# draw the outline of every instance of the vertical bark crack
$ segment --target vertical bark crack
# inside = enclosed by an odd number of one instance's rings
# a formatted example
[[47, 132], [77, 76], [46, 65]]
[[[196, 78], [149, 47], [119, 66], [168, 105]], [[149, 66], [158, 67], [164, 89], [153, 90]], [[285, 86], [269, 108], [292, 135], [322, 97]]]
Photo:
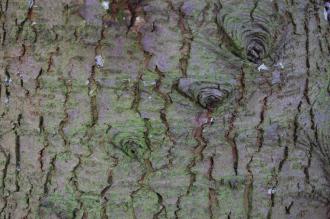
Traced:
[[[215, 189], [211, 187], [209, 187], [208, 198], [209, 199], [208, 208], [209, 214], [211, 219], [215, 218], [214, 212], [214, 208], [216, 207], [219, 208], [220, 206], [219, 201], [217, 197], [217, 193]], [[208, 179], [209, 181], [214, 183], [216, 182], [212, 175], [214, 167], [214, 154], [210, 157], [209, 158], [209, 164], [208, 175]]]
[[191, 30], [188, 24], [185, 20], [185, 14], [182, 10], [182, 5], [181, 5], [177, 12], [179, 16], [178, 26], [179, 26], [181, 32], [182, 38], [182, 45], [180, 49], [181, 55], [181, 57], [179, 61], [180, 62], [180, 66], [181, 72], [183, 77], [187, 77], [187, 70], [190, 56], [191, 48], [191, 44], [193, 40], [193, 35]]

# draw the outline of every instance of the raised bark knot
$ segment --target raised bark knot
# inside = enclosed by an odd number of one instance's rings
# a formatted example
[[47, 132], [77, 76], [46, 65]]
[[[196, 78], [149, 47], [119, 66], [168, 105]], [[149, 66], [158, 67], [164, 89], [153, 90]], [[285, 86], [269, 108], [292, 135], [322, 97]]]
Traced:
[[217, 14], [216, 22], [217, 24], [220, 37], [221, 45], [225, 46], [233, 55], [247, 61], [257, 64], [261, 64], [265, 58], [269, 58], [274, 59], [274, 57], [285, 40], [287, 31], [285, 31], [288, 23], [281, 11], [277, 11], [271, 4], [265, 1], [248, 1], [250, 2], [238, 3], [225, 6], [227, 7], [222, 7]]
[[217, 107], [222, 104], [225, 99], [229, 96], [230, 92], [230, 91], [223, 86], [218, 83], [211, 82], [207, 81], [199, 81], [192, 79], [185, 78], [181, 78], [177, 83], [177, 88], [180, 93], [189, 98], [193, 101], [197, 103], [204, 108], [209, 109], [213, 109]]
[[250, 41], [246, 47], [246, 55], [248, 60], [254, 63], [259, 64], [260, 64], [267, 51], [263, 41], [259, 39], [252, 39], [254, 40], [250, 40]]
[[131, 158], [139, 161], [143, 160], [145, 154], [148, 150], [148, 148], [146, 144], [145, 145], [145, 140], [143, 136], [138, 136], [137, 134], [133, 133], [119, 132], [121, 133], [118, 133], [114, 134], [113, 138], [112, 143], [115, 147], [119, 149], [127, 156]]

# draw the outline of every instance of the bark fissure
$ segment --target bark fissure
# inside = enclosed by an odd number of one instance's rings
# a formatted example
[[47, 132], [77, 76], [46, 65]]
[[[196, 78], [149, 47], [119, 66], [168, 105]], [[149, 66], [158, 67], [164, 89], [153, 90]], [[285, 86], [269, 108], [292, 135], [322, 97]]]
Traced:
[[[210, 217], [211, 218], [215, 218], [214, 212], [214, 208], [220, 208], [219, 199], [218, 201], [217, 192], [215, 188], [209, 187], [208, 190], [208, 209]], [[212, 175], [214, 168], [214, 154], [210, 157], [209, 158], [209, 167], [207, 172], [208, 178], [209, 181], [213, 183], [217, 182], [216, 181], [213, 177]]]
[[67, 2], [27, 0], [23, 2], [0, 0], [0, 218], [128, 218], [241, 218], [328, 217], [329, 195], [328, 103], [330, 90], [329, 75], [329, 5], [317, 0], [300, 1], [220, 0], [197, 1], [193, 0], [123, 0], [83, 0]]
[[64, 131], [65, 126], [67, 125], [69, 121], [68, 106], [68, 102], [70, 98], [72, 90], [72, 84], [71, 79], [67, 80], [63, 79], [63, 82], [65, 86], [65, 93], [64, 95], [65, 97], [63, 105], [64, 117], [60, 122], [59, 125], [59, 133], [63, 140], [64, 144], [65, 148], [69, 147], [69, 141]]
[[193, 37], [192, 32], [188, 24], [185, 20], [185, 14], [182, 10], [182, 4], [178, 10], [179, 18], [178, 25], [180, 29], [182, 37], [182, 45], [180, 49], [181, 55], [181, 57], [179, 61], [180, 62], [180, 66], [181, 72], [183, 77], [187, 77], [187, 72], [189, 61], [191, 49], [191, 44], [193, 40]]

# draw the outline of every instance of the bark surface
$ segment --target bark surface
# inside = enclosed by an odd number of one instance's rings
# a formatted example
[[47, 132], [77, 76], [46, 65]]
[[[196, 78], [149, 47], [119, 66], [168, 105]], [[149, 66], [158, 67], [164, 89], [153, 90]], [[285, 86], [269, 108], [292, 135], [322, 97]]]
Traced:
[[323, 1], [316, 0], [113, 0], [109, 2], [93, 0], [0, 0], [0, 218], [197, 218], [330, 218], [330, 172], [330, 27]]

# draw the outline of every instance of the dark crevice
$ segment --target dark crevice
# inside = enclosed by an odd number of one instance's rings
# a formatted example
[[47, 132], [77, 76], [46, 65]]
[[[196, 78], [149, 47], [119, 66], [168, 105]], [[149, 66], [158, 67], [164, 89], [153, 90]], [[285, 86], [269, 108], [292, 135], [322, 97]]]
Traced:
[[285, 15], [288, 19], [287, 20], [291, 21], [291, 23], [293, 27], [293, 34], [297, 35], [298, 34], [297, 31], [297, 25], [294, 20], [294, 18], [292, 12], [288, 11], [286, 11]]
[[38, 152], [39, 158], [38, 156], [39, 166], [41, 171], [44, 172], [44, 155], [45, 151], [48, 147], [49, 145], [48, 138], [48, 134], [49, 133], [45, 132], [44, 126], [40, 126], [42, 127], [40, 128], [39, 129], [40, 134], [42, 134], [43, 140], [43, 148]]
[[136, 22], [136, 18], [138, 17], [138, 11], [137, 11], [139, 7], [141, 2], [143, 1], [141, 0], [133, 0], [135, 1], [128, 0], [126, 3], [131, 16], [130, 17], [129, 23], [128, 25], [126, 34], [133, 28]]
[[[214, 188], [209, 187], [208, 196], [209, 201], [208, 205], [208, 209], [210, 217], [211, 218], [215, 218], [213, 211], [214, 206], [215, 207], [220, 208], [219, 199], [218, 201], [217, 192]], [[216, 182], [212, 175], [214, 167], [214, 153], [210, 158], [209, 156], [209, 161], [208, 176], [208, 180], [212, 182]]]
[[[159, 69], [156, 65], [155, 71], [158, 75], [159, 76], [154, 87], [154, 91], [163, 99], [164, 103], [163, 107], [161, 108], [159, 112], [162, 123], [165, 127], [166, 131], [165, 130], [165, 134], [172, 143], [173, 145], [168, 151], [168, 153], [166, 157], [169, 159], [169, 166], [171, 166], [173, 161], [172, 150], [175, 144], [175, 141], [173, 135], [170, 130], [169, 124], [167, 120], [167, 116], [166, 114], [168, 106], [172, 103], [171, 97], [166, 93], [161, 90], [162, 85], [162, 81], [165, 76]], [[143, 33], [139, 31], [138, 32], [138, 36], [137, 38], [141, 49], [144, 55], [144, 67], [148, 66], [150, 60], [151, 60], [152, 56], [153, 55], [146, 51], [145, 52], [142, 41], [143, 37]], [[133, 106], [137, 108], [141, 97], [140, 96], [140, 88], [138, 83], [138, 89], [135, 90], [135, 100]], [[153, 31], [157, 28], [154, 21], [153, 21], [152, 26], [152, 31]], [[139, 76], [139, 83], [143, 76], [143, 75], [142, 72]], [[140, 4], [140, 0], [139, 2], [136, 4]]]
[[288, 146], [285, 146], [283, 154], [283, 158], [280, 162], [279, 164], [278, 171], [279, 173], [282, 169], [284, 164], [288, 157], [288, 153], [289, 151]]
[[[244, 192], [244, 205], [246, 213], [246, 218], [251, 218], [252, 205], [253, 199], [252, 200], [253, 194], [253, 173], [250, 166], [252, 164], [254, 156], [259, 153], [260, 153], [264, 143], [264, 128], [263, 130], [262, 126], [264, 123], [266, 113], [268, 106], [268, 99], [272, 94], [273, 92], [271, 87], [270, 90], [268, 94], [262, 99], [262, 103], [261, 110], [259, 116], [260, 120], [255, 129], [256, 129], [257, 133], [256, 141], [257, 149], [251, 157], [251, 158], [246, 167], [247, 173], [246, 182]], [[271, 209], [267, 214], [271, 215]], [[266, 83], [269, 85], [269, 82]]]
[[236, 175], [238, 175], [238, 170], [237, 172], [238, 166], [238, 151], [235, 138], [236, 138], [235, 129], [234, 123], [237, 117], [237, 109], [235, 109], [235, 111], [231, 114], [231, 118], [229, 120], [229, 128], [227, 132], [225, 133], [225, 137], [227, 141], [230, 145], [232, 149], [232, 154], [233, 166], [235, 174]]
[[143, 75], [142, 73], [139, 73], [137, 80], [134, 84], [133, 87], [133, 94], [134, 98], [131, 105], [131, 109], [138, 113], [141, 118], [141, 113], [139, 109], [139, 107], [141, 99], [141, 90], [140, 85]]
[[259, 0], [255, 0], [254, 3], [254, 5], [250, 12], [250, 16], [251, 22], [254, 22], [255, 18], [254, 20], [254, 13], [256, 9], [258, 6]]
[[190, 30], [189, 26], [185, 20], [185, 15], [183, 11], [182, 10], [182, 6], [180, 6], [180, 7], [177, 13], [178, 13], [179, 17], [178, 25], [181, 32], [182, 38], [182, 45], [180, 49], [181, 55], [181, 57], [179, 61], [180, 62], [180, 66], [181, 72], [183, 77], [187, 77], [187, 72], [190, 55], [191, 49], [191, 44], [193, 40], [193, 37], [191, 29]]
[[[263, 124], [265, 119], [265, 115], [267, 110], [268, 104], [268, 99], [272, 94], [272, 89], [270, 89], [269, 93], [262, 99], [262, 103], [261, 110], [259, 116], [260, 120], [256, 127], [257, 135], [256, 143], [257, 147], [257, 149], [251, 157], [251, 158], [246, 167], [247, 173], [246, 182], [244, 192], [244, 207], [246, 212], [246, 216], [247, 218], [251, 218], [252, 205], [253, 199], [252, 201], [253, 191], [253, 173], [250, 166], [252, 164], [254, 156], [259, 153], [260, 153], [264, 143], [264, 130], [262, 127]], [[271, 212], [268, 213], [271, 214]]]
[[30, 187], [27, 193], [26, 194], [26, 206], [27, 204], [26, 208], [27, 214], [22, 218], [28, 218], [31, 212], [31, 208], [30, 204], [33, 193], [33, 188], [34, 188], [32, 183], [31, 183], [30, 179], [28, 179]]
[[246, 217], [248, 219], [250, 219], [253, 206], [253, 174], [250, 168], [250, 165], [253, 161], [253, 156], [252, 156], [246, 167], [247, 173], [243, 198], [244, 196], [244, 206]]
[[5, 26], [5, 21], [2, 25], [2, 29], [3, 33], [2, 38], [2, 42], [1, 43], [3, 47], [5, 44], [6, 37], [7, 33]]
[[76, 218], [76, 216], [79, 210], [82, 209], [83, 204], [81, 200], [80, 201], [82, 193], [79, 189], [79, 183], [77, 174], [77, 170], [81, 167], [82, 163], [81, 156], [77, 156], [78, 160], [77, 164], [75, 165], [71, 171], [71, 177], [69, 180], [71, 186], [75, 192], [75, 196], [78, 203], [78, 208], [75, 208], [72, 213], [73, 213], [73, 218]]
[[227, 33], [220, 20], [219, 13], [220, 15], [221, 11], [222, 6], [220, 5], [216, 5], [215, 3], [214, 7], [215, 7], [213, 11], [215, 12], [214, 17], [215, 15], [215, 20], [214, 20], [218, 30], [219, 36], [219, 40], [232, 54], [241, 59], [245, 59], [244, 58], [242, 54], [243, 50], [236, 45], [236, 44], [229, 34], [230, 33]]
[[304, 92], [304, 97], [308, 105], [310, 105], [311, 104], [310, 99], [308, 94], [309, 86], [309, 78], [307, 77], [305, 81]]
[[[319, 10], [318, 5], [315, 0], [311, 0], [310, 2], [314, 5], [314, 16], [317, 24], [317, 28], [318, 32], [320, 35], [321, 37], [322, 33], [321, 20], [319, 14]], [[322, 44], [321, 38], [319, 38], [318, 41], [319, 46], [320, 50], [321, 53], [325, 53], [324, 52]]]
[[298, 121], [300, 112], [301, 112], [302, 101], [300, 101], [297, 107], [297, 112], [294, 118], [294, 125], [293, 138], [294, 146], [298, 145], [297, 144], [298, 134], [299, 123]]
[[32, 27], [31, 27], [34, 34], [34, 38], [32, 42], [34, 44], [36, 44], [38, 40], [38, 33], [37, 29], [33, 24]]
[[59, 133], [63, 140], [65, 148], [69, 146], [69, 141], [65, 134], [64, 129], [68, 122], [69, 118], [68, 110], [68, 106], [67, 106], [72, 90], [72, 83], [70, 79], [68, 80], [63, 80], [63, 82], [65, 86], [66, 90], [65, 91], [65, 97], [63, 105], [64, 113], [64, 118], [60, 121], [59, 126]]
[[310, 184], [310, 178], [309, 169], [311, 165], [312, 156], [313, 152], [313, 147], [311, 144], [311, 146], [308, 152], [307, 151], [307, 156], [308, 160], [307, 161], [307, 165], [305, 165], [303, 171], [305, 176], [305, 180], [307, 184]]
[[[44, 168], [44, 155], [46, 150], [49, 146], [50, 144], [48, 138], [48, 133], [45, 129], [45, 118], [41, 111], [40, 113], [39, 111], [39, 121], [38, 128], [39, 134], [42, 140], [43, 147], [39, 150], [38, 155], [39, 166], [42, 173], [44, 173], [45, 169]], [[42, 87], [41, 82], [42, 82], [41, 78], [43, 74], [44, 73], [42, 68], [41, 67], [36, 78], [35, 79], [35, 92], [36, 94], [39, 92]], [[46, 172], [46, 181], [44, 185], [44, 192], [46, 191], [48, 192], [46, 188], [47, 188], [48, 179], [50, 176], [50, 172], [51, 168], [50, 167], [47, 173]], [[52, 163], [51, 161], [50, 164]]]
[[25, 44], [22, 44], [22, 51], [20, 55], [19, 56], [19, 61], [22, 61], [22, 58], [25, 56], [26, 52], [26, 48]]
[[[270, 184], [270, 188], [268, 190], [269, 196], [270, 194], [269, 206], [270, 206], [268, 210], [267, 218], [272, 218], [273, 206], [274, 208], [275, 202], [275, 195], [276, 197], [277, 188], [279, 184], [279, 175], [282, 169], [285, 162], [287, 161], [288, 157], [289, 150], [288, 146], [285, 146], [284, 148], [282, 160], [279, 163], [277, 170], [274, 167], [272, 170], [272, 177], [270, 181], [268, 183]], [[282, 148], [282, 142], [281, 137], [282, 136], [278, 135], [278, 144], [279, 148]]]
[[41, 77], [43, 73], [43, 69], [41, 67], [39, 71], [39, 72], [35, 80], [35, 85], [36, 83], [35, 88], [35, 92], [37, 92], [40, 88], [41, 84], [40, 77]]
[[197, 142], [197, 144], [194, 149], [194, 153], [200, 161], [204, 159], [203, 152], [204, 150], [207, 146], [207, 140], [204, 138], [203, 133], [204, 129], [206, 125], [211, 125], [212, 121], [211, 111], [203, 111], [205, 112], [198, 113], [198, 114], [195, 119], [197, 125], [198, 126], [194, 128], [193, 132], [193, 136], [194, 138]]
[[198, 160], [203, 160], [203, 151], [207, 146], [207, 142], [204, 138], [203, 135], [203, 131], [206, 125], [210, 125], [212, 120], [211, 113], [211, 111], [203, 111], [205, 112], [198, 113], [198, 114], [195, 119], [197, 125], [198, 126], [194, 128], [193, 135], [194, 139], [198, 142], [194, 149], [194, 155], [193, 157], [187, 166], [186, 169], [190, 177], [189, 184], [187, 189], [185, 193], [180, 195], [177, 200], [176, 203], [175, 217], [179, 219], [179, 213], [182, 209], [181, 206], [181, 202], [184, 197], [189, 195], [190, 194], [196, 180], [196, 173], [194, 173], [192, 169], [196, 166]]
[[16, 175], [15, 180], [16, 192], [20, 191], [19, 180], [21, 168], [21, 151], [20, 136], [18, 130], [17, 130], [21, 124], [22, 114], [19, 114], [17, 120], [16, 124], [14, 128], [15, 140], [15, 160], [16, 164], [15, 177]]
[[[5, 196], [3, 197], [4, 203], [2, 209], [0, 209], [0, 216], [2, 216], [5, 211], [6, 207], [7, 209], [8, 203], [8, 199], [7, 201], [8, 197], [9, 196]], [[4, 216], [3, 218], [5, 218]]]
[[294, 203], [292, 200], [288, 206], [285, 206], [285, 212], [286, 214], [290, 214], [291, 207], [292, 207]]
[[138, 188], [138, 189], [134, 191], [130, 194], [132, 209], [133, 219], [138, 219], [136, 215], [136, 213], [134, 207], [134, 195], [142, 188]]
[[241, 73], [238, 78], [238, 85], [239, 95], [236, 101], [234, 112], [232, 113], [228, 123], [229, 123], [229, 127], [225, 134], [226, 141], [229, 143], [232, 149], [232, 153], [233, 167], [235, 174], [236, 175], [238, 175], [238, 168], [239, 156], [238, 149], [236, 143], [236, 135], [235, 126], [234, 124], [236, 120], [239, 108], [243, 105], [244, 96], [245, 90], [245, 74], [243, 69], [242, 67], [241, 72]]
[[8, 167], [10, 163], [10, 153], [6, 152], [4, 148], [0, 145], [0, 152], [4, 155], [5, 159], [4, 166], [2, 170], [2, 177], [1, 182], [2, 196], [4, 196], [5, 192], [6, 184], [6, 180], [8, 169]]
[[39, 129], [39, 133], [41, 133], [41, 135], [44, 131], [45, 130], [44, 125], [44, 118], [41, 114], [41, 116], [39, 116], [39, 123], [38, 127]]
[[172, 166], [172, 163], [174, 158], [172, 153], [172, 149], [173, 149], [176, 143], [175, 139], [170, 129], [169, 123], [168, 123], [166, 114], [165, 109], [161, 109], [160, 112], [160, 118], [165, 127], [166, 131], [165, 134], [170, 140], [172, 144], [172, 145], [167, 152], [167, 157], [169, 161], [169, 166]]
[[160, 193], [154, 191], [152, 192], [156, 193], [158, 200], [158, 205], [161, 207], [159, 211], [153, 215], [153, 219], [158, 219], [160, 215], [164, 212], [165, 213], [165, 217], [168, 218], [167, 215], [167, 210], [165, 204], [164, 206], [164, 202], [163, 198]]
[[[305, 46], [306, 56], [305, 60], [306, 70], [306, 77], [304, 91], [304, 98], [310, 108], [309, 114], [310, 116], [311, 127], [310, 127], [314, 132], [314, 134], [317, 141], [318, 139], [317, 130], [315, 126], [314, 117], [313, 107], [312, 106], [309, 95], [309, 86], [310, 80], [309, 82], [310, 74], [310, 43], [309, 36], [310, 32], [309, 27], [310, 4], [311, 3], [307, 3], [305, 10], [305, 14], [304, 27], [306, 38]], [[305, 176], [305, 180], [307, 184], [310, 184], [310, 178], [309, 169], [311, 165], [312, 156], [313, 156], [314, 147], [311, 143], [309, 149], [308, 147], [307, 156], [307, 163], [304, 167], [303, 171]]]
[[260, 120], [257, 126], [256, 125], [257, 135], [257, 140], [256, 144], [258, 148], [257, 152], [260, 152], [263, 146], [264, 138], [264, 129], [260, 126], [262, 126], [264, 121], [265, 115], [267, 108], [268, 103], [268, 99], [271, 94], [271, 91], [270, 94], [264, 97], [262, 103], [263, 103], [262, 106], [260, 114]]
[[49, 191], [49, 187], [51, 184], [51, 182], [53, 174], [56, 170], [55, 164], [57, 156], [56, 154], [54, 157], [52, 157], [49, 164], [50, 164], [47, 172], [45, 181], [43, 187], [43, 192], [45, 196], [48, 195]]
[[181, 204], [181, 202], [184, 197], [189, 195], [191, 191], [196, 180], [196, 173], [193, 172], [192, 169], [196, 164], [196, 158], [194, 157], [187, 166], [186, 169], [190, 177], [189, 184], [186, 192], [178, 197], [177, 201], [176, 202], [176, 209], [174, 213], [175, 214], [175, 218], [178, 219], [179, 217], [179, 213], [182, 209]]
[[165, 127], [166, 131], [165, 133], [168, 138], [172, 143], [172, 147], [168, 150], [167, 158], [169, 159], [169, 166], [172, 166], [172, 164], [174, 157], [173, 158], [172, 150], [175, 144], [176, 144], [173, 134], [170, 130], [170, 127], [167, 119], [167, 115], [166, 113], [169, 106], [170, 105], [172, 104], [172, 100], [170, 96], [166, 93], [161, 90], [162, 85], [162, 81], [165, 76], [158, 68], [157, 66], [156, 68], [156, 72], [158, 75], [159, 76], [156, 82], [154, 89], [155, 92], [163, 99], [164, 105], [160, 110], [159, 112], [160, 114], [160, 118], [162, 122]]
[[12, 80], [9, 73], [7, 69], [9, 67], [6, 67], [5, 72], [6, 77], [5, 80], [5, 104], [8, 106], [11, 94], [10, 89], [10, 85], [12, 82]]
[[[106, 186], [101, 190], [100, 195], [102, 199], [101, 217], [102, 218], [108, 218], [107, 215], [106, 208], [107, 210], [108, 197], [107, 199], [106, 194], [112, 186], [113, 182], [113, 173], [111, 168], [108, 172], [107, 182], [107, 186]], [[116, 165], [116, 164], [112, 167], [114, 168]]]
[[[103, 66], [98, 66], [97, 63], [93, 65], [92, 64], [90, 75], [88, 79], [88, 93], [90, 97], [90, 104], [91, 120], [91, 124], [90, 124], [92, 128], [97, 124], [99, 115], [98, 116], [97, 99], [98, 86], [95, 78], [96, 76], [96, 69], [97, 67], [101, 67]], [[104, 16], [102, 19], [102, 27], [100, 31], [100, 37], [94, 49], [94, 57], [101, 55], [100, 52], [102, 48], [102, 41], [104, 40], [105, 36], [106, 24], [105, 26]]]
[[205, 6], [201, 12], [202, 13], [202, 17], [201, 21], [198, 22], [198, 26], [199, 28], [202, 27], [205, 22], [207, 14], [207, 12], [210, 8], [211, 3], [209, 2], [207, 2]]
[[153, 151], [152, 144], [151, 146], [151, 141], [149, 137], [149, 134], [152, 129], [150, 121], [150, 119], [146, 118], [143, 119], [145, 128], [144, 131], [144, 140], [146, 145], [149, 150], [149, 151]]
[[[104, 188], [102, 190], [100, 194], [102, 198], [106, 199], [105, 195], [106, 195], [107, 192], [111, 187], [113, 183], [113, 174], [112, 170], [113, 169], [109, 170], [107, 179], [107, 183], [108, 185]], [[112, 166], [115, 167], [116, 167], [116, 165]]]
[[54, 59], [53, 57], [58, 55], [60, 51], [60, 47], [56, 47], [55, 51], [50, 52], [50, 53], [47, 64], [47, 68], [46, 72], [48, 73], [52, 71], [52, 70]]
[[18, 41], [24, 28], [24, 26], [27, 21], [31, 21], [32, 17], [33, 7], [34, 1], [32, 1], [33, 4], [29, 7], [25, 18], [22, 22], [18, 24], [17, 18], [16, 21], [15, 19], [16, 24], [18, 27], [16, 34], [16, 42]]
[[97, 90], [97, 84], [95, 78], [95, 65], [92, 66], [91, 74], [88, 80], [89, 80], [89, 85], [88, 90], [90, 98], [90, 103], [91, 121], [91, 127], [93, 127], [97, 124], [98, 118], [97, 100], [96, 94]]

